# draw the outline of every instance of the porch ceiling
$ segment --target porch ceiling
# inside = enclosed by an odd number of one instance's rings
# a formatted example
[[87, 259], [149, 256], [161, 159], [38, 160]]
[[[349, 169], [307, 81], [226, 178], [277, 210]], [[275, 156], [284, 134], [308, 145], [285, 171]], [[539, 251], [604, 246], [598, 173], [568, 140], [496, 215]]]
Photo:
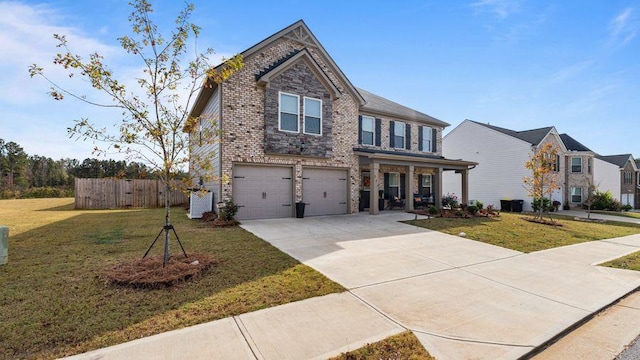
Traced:
[[376, 162], [381, 165], [413, 166], [418, 167], [441, 168], [445, 171], [450, 170], [462, 170], [473, 169], [479, 163], [469, 161], [448, 159], [441, 157], [426, 155], [407, 153], [400, 153], [370, 149], [355, 148], [354, 153], [360, 157], [361, 164], [366, 164]]

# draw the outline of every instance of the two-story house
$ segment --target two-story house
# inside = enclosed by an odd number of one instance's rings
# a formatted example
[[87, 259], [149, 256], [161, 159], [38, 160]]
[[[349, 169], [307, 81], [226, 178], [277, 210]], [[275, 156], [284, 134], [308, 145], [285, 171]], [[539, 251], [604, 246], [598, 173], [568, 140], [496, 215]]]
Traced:
[[623, 205], [629, 205], [635, 208], [638, 208], [637, 194], [640, 183], [639, 174], [640, 171], [635, 160], [631, 154], [621, 154], [619, 155], [597, 156], [597, 158], [615, 165], [619, 168], [619, 176], [616, 180], [619, 184], [620, 191], [617, 193], [613, 193], [616, 198], [618, 198]]
[[[444, 155], [449, 158], [464, 158], [479, 164], [473, 171], [473, 176], [469, 181], [469, 199], [482, 201], [486, 205], [493, 205], [499, 208], [501, 199], [524, 200], [524, 211], [532, 211], [532, 200], [523, 184], [523, 178], [532, 175], [525, 165], [532, 153], [547, 143], [551, 143], [558, 153], [555, 166], [559, 187], [552, 196], [552, 200], [574, 207], [581, 205], [585, 201], [587, 189], [597, 181], [610, 184], [615, 170], [611, 165], [603, 161], [594, 162], [595, 153], [568, 135], [558, 133], [555, 127], [548, 127], [519, 131], [499, 127], [470, 120], [465, 120], [443, 138]], [[452, 192], [461, 187], [461, 179], [453, 173], [446, 173], [444, 180], [444, 192]]]
[[[459, 171], [466, 180], [474, 162], [445, 159], [442, 155], [442, 131], [447, 123], [353, 86], [303, 21], [298, 21], [242, 52], [245, 66], [222, 84], [212, 83], [201, 90], [190, 114], [200, 119], [200, 125], [191, 131], [192, 158], [201, 158], [205, 154], [213, 154], [210, 166], [216, 176], [215, 180], [203, 182], [202, 186], [212, 191], [216, 200], [233, 199], [239, 206], [238, 219], [294, 217], [294, 205], [300, 201], [306, 204], [305, 215], [320, 215], [352, 213], [367, 207], [372, 215], [380, 211], [377, 205], [381, 190], [384, 198], [410, 198], [409, 194], [420, 193], [433, 196], [436, 203], [440, 200], [443, 171]], [[212, 125], [219, 134], [214, 141], [202, 141], [201, 132]], [[190, 170], [197, 180], [204, 170], [192, 164]], [[412, 207], [412, 201], [405, 201], [405, 210]], [[461, 196], [466, 197], [466, 188], [460, 188]]]

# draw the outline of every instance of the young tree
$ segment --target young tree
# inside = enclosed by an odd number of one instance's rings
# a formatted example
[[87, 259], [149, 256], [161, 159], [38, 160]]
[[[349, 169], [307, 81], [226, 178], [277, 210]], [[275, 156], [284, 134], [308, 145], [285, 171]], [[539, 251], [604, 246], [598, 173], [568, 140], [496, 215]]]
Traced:
[[559, 188], [557, 176], [558, 172], [556, 168], [557, 151], [551, 143], [547, 143], [536, 150], [534, 150], [529, 160], [525, 163], [525, 167], [531, 171], [533, 175], [522, 178], [524, 185], [527, 190], [529, 195], [533, 197], [534, 201], [538, 201], [539, 205], [534, 218], [542, 220], [544, 211], [548, 212], [548, 206], [544, 206], [546, 199], [550, 198], [554, 191]]
[[[170, 192], [174, 176], [188, 163], [188, 134], [182, 130], [193, 128], [199, 119], [190, 118], [188, 110], [200, 88], [215, 82], [220, 83], [243, 66], [242, 57], [237, 55], [215, 68], [209, 65], [208, 58], [213, 52], [210, 48], [202, 53], [196, 49], [195, 42], [201, 29], [190, 21], [194, 6], [189, 4], [177, 15], [175, 27], [168, 36], [163, 35], [151, 17], [153, 10], [149, 0], [134, 0], [131, 4], [133, 10], [128, 19], [131, 26], [131, 34], [117, 39], [125, 52], [141, 61], [143, 71], [136, 80], [140, 88], [131, 92], [103, 62], [103, 56], [94, 52], [87, 60], [72, 52], [64, 35], [55, 34], [58, 45], [63, 51], [55, 56], [53, 62], [69, 71], [69, 77], [79, 77], [88, 81], [92, 87], [110, 97], [113, 102], [104, 104], [90, 99], [86, 95], [73, 93], [46, 76], [43, 69], [34, 63], [29, 69], [31, 76], [41, 76], [51, 83], [50, 97], [61, 101], [66, 95], [96, 106], [122, 109], [122, 120], [117, 124], [118, 132], [112, 133], [103, 128], [98, 127], [87, 119], [76, 120], [75, 125], [67, 129], [71, 137], [95, 140], [106, 143], [106, 149], [95, 149], [101, 153], [114, 149], [127, 155], [128, 159], [136, 159], [148, 164], [160, 172], [166, 195]], [[169, 238], [171, 229], [169, 196], [165, 196], [164, 245], [164, 265], [169, 259]], [[188, 51], [193, 45], [193, 52]]]

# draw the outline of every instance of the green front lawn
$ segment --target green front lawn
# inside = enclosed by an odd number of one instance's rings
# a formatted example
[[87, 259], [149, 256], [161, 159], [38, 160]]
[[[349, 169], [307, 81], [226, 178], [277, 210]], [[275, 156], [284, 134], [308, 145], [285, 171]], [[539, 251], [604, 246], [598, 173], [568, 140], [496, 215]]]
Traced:
[[437, 218], [407, 221], [406, 223], [421, 227], [438, 231], [453, 235], [457, 235], [464, 231], [467, 238], [527, 253], [551, 248], [589, 241], [605, 239], [640, 233], [640, 225], [620, 222], [593, 223], [577, 221], [565, 216], [553, 215], [554, 219], [564, 225], [560, 227], [537, 224], [522, 219], [530, 214], [501, 213], [499, 218], [490, 218], [478, 217], [467, 219], [443, 218]]
[[[172, 221], [187, 251], [206, 253], [219, 260], [219, 264], [201, 277], [172, 288], [150, 290], [116, 287], [105, 283], [97, 278], [104, 270], [122, 262], [141, 257], [162, 227], [164, 209], [124, 210], [73, 210], [73, 199], [31, 199], [27, 200], [0, 200], [0, 223], [10, 228], [9, 263], [0, 267], [0, 359], [33, 358], [50, 358], [79, 353], [166, 331], [316, 296], [343, 291], [342, 287], [239, 227], [215, 229], [201, 225], [198, 220], [188, 220], [183, 209], [174, 208]], [[152, 251], [152, 255], [162, 253], [160, 241]], [[172, 251], [177, 254], [180, 250], [178, 244], [172, 241]]]
[[636, 252], [614, 260], [612, 260], [600, 265], [615, 268], [631, 270], [640, 271], [640, 252]]

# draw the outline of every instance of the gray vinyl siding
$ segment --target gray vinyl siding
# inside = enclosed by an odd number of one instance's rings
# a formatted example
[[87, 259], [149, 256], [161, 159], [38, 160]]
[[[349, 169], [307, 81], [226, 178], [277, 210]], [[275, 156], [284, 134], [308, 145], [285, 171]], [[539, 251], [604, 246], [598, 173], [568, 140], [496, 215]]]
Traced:
[[[192, 143], [197, 144], [193, 146], [192, 155], [203, 157], [210, 156], [211, 158], [213, 172], [215, 179], [204, 182], [204, 187], [214, 193], [214, 202], [220, 201], [220, 184], [219, 180], [220, 176], [220, 161], [221, 157], [219, 140], [211, 142], [204, 141], [200, 142], [198, 130], [196, 129], [190, 135]], [[214, 131], [220, 128], [220, 88], [217, 88], [203, 111], [201, 117], [210, 120], [203, 123], [208, 125], [208, 129]], [[195, 171], [194, 166], [193, 163], [189, 171]], [[216, 129], [211, 129], [212, 123], [215, 123]], [[198, 177], [194, 175], [194, 180], [197, 184]]]

